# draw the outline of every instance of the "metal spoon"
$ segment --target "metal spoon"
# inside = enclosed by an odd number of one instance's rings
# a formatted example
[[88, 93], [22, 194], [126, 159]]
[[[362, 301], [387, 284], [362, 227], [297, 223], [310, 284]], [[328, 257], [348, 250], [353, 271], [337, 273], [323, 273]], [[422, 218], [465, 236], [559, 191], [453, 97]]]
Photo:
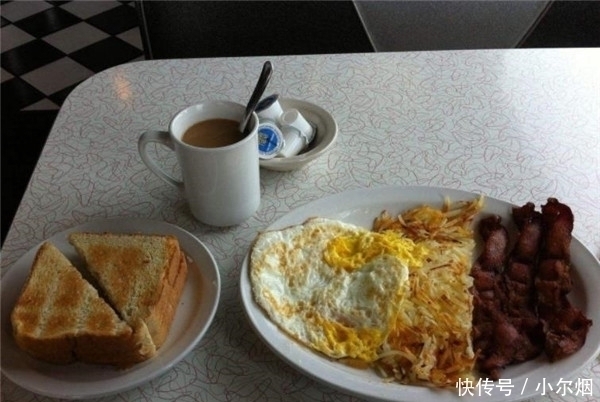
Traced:
[[248, 124], [253, 113], [270, 80], [272, 73], [272, 65], [270, 61], [266, 61], [263, 66], [263, 69], [245, 110], [245, 114], [243, 119], [240, 124], [239, 128], [240, 132], [244, 135], [249, 135], [249, 126]]

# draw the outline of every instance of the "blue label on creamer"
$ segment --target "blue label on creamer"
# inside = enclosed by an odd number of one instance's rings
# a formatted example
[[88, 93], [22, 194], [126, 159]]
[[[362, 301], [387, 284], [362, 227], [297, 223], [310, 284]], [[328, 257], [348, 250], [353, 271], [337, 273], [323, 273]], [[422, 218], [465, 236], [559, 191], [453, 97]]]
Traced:
[[260, 123], [258, 130], [259, 153], [260, 157], [266, 159], [274, 157], [279, 152], [283, 146], [283, 137], [279, 128], [275, 124], [268, 122]]

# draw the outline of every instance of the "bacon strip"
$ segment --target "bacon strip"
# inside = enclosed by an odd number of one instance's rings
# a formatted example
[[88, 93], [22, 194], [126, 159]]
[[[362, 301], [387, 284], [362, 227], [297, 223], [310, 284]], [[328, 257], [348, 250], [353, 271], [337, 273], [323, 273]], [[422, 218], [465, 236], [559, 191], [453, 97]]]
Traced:
[[[516, 243], [508, 255], [508, 234], [499, 217], [495, 216], [481, 220], [480, 231], [484, 240], [484, 250], [474, 266], [472, 273], [474, 280], [474, 347], [478, 354], [478, 365], [480, 370], [495, 379], [499, 378], [501, 369], [510, 364], [526, 361], [538, 355], [543, 349], [543, 339], [540, 322], [536, 313], [535, 284], [537, 255], [540, 249], [542, 227], [540, 214], [536, 212], [533, 204], [529, 203], [522, 207], [513, 209], [513, 219], [518, 229]], [[493, 275], [493, 292], [488, 288]], [[482, 278], [488, 278], [487, 282]]]
[[583, 346], [592, 322], [577, 308], [572, 306], [566, 295], [571, 291], [572, 283], [570, 273], [570, 246], [574, 221], [573, 213], [568, 206], [553, 198], [549, 198], [547, 204], [542, 206], [542, 219], [544, 227], [544, 233], [539, 272], [534, 284], [538, 294], [538, 313], [542, 321], [545, 338], [545, 350], [551, 362], [573, 354]]
[[503, 308], [511, 323], [516, 329], [519, 334], [516, 351], [512, 357], [511, 363], [522, 362], [534, 358], [543, 351], [543, 340], [542, 327], [536, 311], [535, 281], [537, 268], [536, 264], [542, 237], [542, 225], [540, 213], [535, 211], [534, 203], [528, 203], [519, 208], [513, 208], [512, 216], [518, 230], [517, 240], [511, 253], [508, 264], [504, 272], [505, 298], [503, 302]]
[[473, 266], [471, 274], [474, 278], [473, 299], [474, 304], [473, 321], [473, 343], [479, 370], [494, 379], [499, 379], [501, 369], [508, 365], [532, 359], [544, 351], [552, 362], [574, 353], [582, 347], [592, 322], [578, 309], [572, 305], [567, 298], [572, 286], [570, 271], [570, 250], [573, 215], [569, 207], [551, 197], [542, 208], [542, 213], [536, 212], [534, 204], [528, 203], [521, 207], [512, 209], [512, 217], [518, 231], [515, 245], [507, 255], [509, 241], [508, 232], [497, 215], [482, 219], [478, 229], [484, 241], [483, 251]]
[[[507, 353], [501, 354], [497, 351], [509, 349], [511, 341], [515, 334], [515, 330], [508, 321], [502, 310], [502, 302], [504, 295], [502, 272], [507, 260], [507, 255], [509, 244], [508, 232], [501, 222], [501, 218], [497, 216], [491, 216], [481, 220], [478, 226], [478, 230], [483, 240], [483, 250], [473, 266], [471, 273], [474, 280], [473, 285], [473, 348], [477, 355], [477, 364], [480, 370], [489, 375], [494, 379], [499, 378], [500, 369], [508, 363], [505, 358]], [[502, 345], [498, 344], [497, 339], [501, 341]]]

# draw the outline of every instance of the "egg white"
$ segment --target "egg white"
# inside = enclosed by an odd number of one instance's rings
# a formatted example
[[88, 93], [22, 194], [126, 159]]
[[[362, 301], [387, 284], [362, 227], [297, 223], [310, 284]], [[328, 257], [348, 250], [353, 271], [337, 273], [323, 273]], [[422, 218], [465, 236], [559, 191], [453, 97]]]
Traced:
[[403, 261], [391, 255], [384, 254], [376, 257], [357, 269], [349, 271], [328, 265], [323, 258], [323, 253], [331, 239], [342, 236], [368, 235], [371, 231], [357, 226], [325, 218], [308, 219], [304, 224], [259, 234], [252, 248], [250, 259], [250, 276], [254, 298], [272, 320], [285, 332], [298, 341], [332, 358], [350, 358], [371, 361], [375, 358], [378, 347], [390, 331], [398, 312], [401, 300], [408, 290], [408, 267]]

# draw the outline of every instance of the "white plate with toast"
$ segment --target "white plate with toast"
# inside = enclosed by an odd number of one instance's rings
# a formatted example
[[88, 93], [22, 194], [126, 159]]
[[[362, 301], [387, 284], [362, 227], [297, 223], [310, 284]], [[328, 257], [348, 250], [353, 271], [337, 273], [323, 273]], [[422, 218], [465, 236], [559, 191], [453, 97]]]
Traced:
[[[575, 306], [579, 307], [593, 322], [584, 345], [578, 352], [551, 364], [544, 355], [527, 362], [507, 367], [502, 373], [503, 383], [509, 382], [512, 392], [509, 396], [496, 386], [489, 395], [484, 387], [480, 396], [477, 389], [473, 389], [474, 396], [459, 395], [459, 389], [438, 389], [431, 387], [407, 385], [388, 381], [377, 375], [374, 370], [354, 368], [332, 360], [301, 345], [288, 336], [271, 321], [264, 310], [254, 301], [249, 274], [249, 256], [244, 260], [240, 275], [240, 292], [246, 314], [253, 328], [265, 343], [281, 358], [290, 365], [308, 376], [345, 392], [369, 399], [387, 401], [416, 401], [435, 400], [446, 401], [477, 400], [494, 401], [519, 400], [532, 397], [542, 392], [541, 383], [550, 384], [556, 389], [557, 382], [562, 379], [575, 381], [581, 370], [588, 367], [600, 352], [600, 296], [600, 263], [580, 241], [573, 237], [571, 245], [573, 288], [569, 298]], [[375, 217], [385, 210], [393, 214], [425, 204], [441, 207], [446, 196], [452, 201], [471, 200], [479, 195], [451, 189], [414, 186], [416, 187], [388, 187], [360, 189], [337, 194], [314, 201], [288, 213], [270, 225], [266, 230], [275, 230], [302, 223], [308, 219], [316, 216], [333, 219], [371, 229]], [[512, 204], [486, 196], [484, 207], [475, 223], [482, 217], [496, 214], [502, 217], [505, 223], [511, 222], [510, 216]]]
[[194, 348], [207, 331], [215, 315], [219, 301], [220, 289], [220, 278], [217, 264], [209, 250], [192, 234], [169, 223], [139, 219], [114, 219], [86, 223], [56, 234], [48, 239], [77, 266], [79, 260], [75, 250], [67, 240], [69, 234], [76, 231], [128, 233], [167, 234], [175, 235], [188, 259], [188, 275], [176, 314], [168, 336], [164, 344], [154, 357], [125, 370], [121, 370], [108, 366], [77, 363], [63, 366], [46, 363], [35, 359], [18, 348], [12, 337], [10, 314], [28, 275], [39, 245], [27, 252], [3, 275], [1, 284], [2, 300], [1, 368], [4, 374], [11, 380], [22, 387], [37, 394], [64, 399], [80, 399], [104, 396], [124, 391], [145, 383], [169, 370]]

